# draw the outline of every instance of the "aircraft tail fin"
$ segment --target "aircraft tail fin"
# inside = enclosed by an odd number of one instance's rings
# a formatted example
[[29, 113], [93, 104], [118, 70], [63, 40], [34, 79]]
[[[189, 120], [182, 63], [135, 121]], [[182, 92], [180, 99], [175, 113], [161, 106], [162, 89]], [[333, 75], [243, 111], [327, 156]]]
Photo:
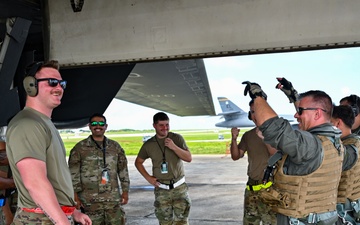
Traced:
[[247, 113], [240, 108], [234, 103], [232, 101], [225, 97], [218, 97], [218, 99], [222, 112], [217, 115], [225, 115], [237, 113], [240, 114], [245, 114]]

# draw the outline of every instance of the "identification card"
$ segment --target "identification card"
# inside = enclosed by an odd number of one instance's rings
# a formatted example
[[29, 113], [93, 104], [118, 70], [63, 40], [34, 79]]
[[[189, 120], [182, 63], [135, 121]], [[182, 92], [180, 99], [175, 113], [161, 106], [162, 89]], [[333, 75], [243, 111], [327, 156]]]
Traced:
[[109, 172], [107, 169], [105, 169], [102, 171], [102, 175], [101, 184], [107, 184], [105, 183], [109, 182], [110, 179]]
[[168, 172], [168, 163], [164, 161], [163, 163], [162, 161], [161, 168], [161, 173], [163, 174], [167, 174]]

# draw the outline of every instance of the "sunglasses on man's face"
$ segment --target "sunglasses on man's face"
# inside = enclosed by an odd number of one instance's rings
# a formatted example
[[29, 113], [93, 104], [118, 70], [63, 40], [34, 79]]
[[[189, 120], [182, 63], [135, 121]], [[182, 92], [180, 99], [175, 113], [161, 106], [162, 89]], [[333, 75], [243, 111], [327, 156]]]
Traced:
[[297, 115], [302, 115], [302, 114], [304, 110], [318, 110], [319, 109], [325, 112], [327, 112], [327, 111], [321, 108], [308, 108], [298, 107], [297, 113], [299, 114]]
[[66, 87], [67, 81], [63, 80], [58, 80], [54, 78], [43, 78], [41, 79], [37, 79], [37, 82], [46, 81], [48, 81], [48, 85], [52, 87], [56, 87], [59, 83], [61, 87], [63, 89], [67, 88]]
[[99, 126], [97, 125], [101, 126], [105, 126], [105, 122], [101, 121], [94, 121], [89, 124], [92, 126]]

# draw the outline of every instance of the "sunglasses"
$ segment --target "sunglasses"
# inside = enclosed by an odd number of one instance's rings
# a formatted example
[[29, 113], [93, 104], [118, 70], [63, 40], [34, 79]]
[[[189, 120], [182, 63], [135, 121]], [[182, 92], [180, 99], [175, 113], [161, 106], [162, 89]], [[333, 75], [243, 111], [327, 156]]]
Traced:
[[67, 88], [66, 87], [67, 81], [63, 80], [58, 80], [54, 78], [43, 78], [41, 79], [37, 79], [37, 82], [46, 81], [48, 81], [48, 85], [52, 87], [56, 87], [59, 83], [61, 87], [63, 89]]
[[105, 122], [101, 121], [94, 121], [89, 124], [92, 126], [99, 126], [97, 125], [101, 126], [105, 126]]
[[297, 111], [298, 115], [302, 115], [303, 111], [306, 110], [318, 110], [319, 109], [325, 112], [327, 112], [327, 111], [321, 108], [308, 108], [298, 107]]

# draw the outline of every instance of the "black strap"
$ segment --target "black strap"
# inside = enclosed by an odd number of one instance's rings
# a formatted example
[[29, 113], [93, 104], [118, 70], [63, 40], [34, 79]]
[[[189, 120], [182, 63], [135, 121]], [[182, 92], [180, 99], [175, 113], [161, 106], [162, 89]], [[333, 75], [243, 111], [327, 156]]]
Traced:
[[268, 166], [272, 167], [273, 166], [275, 165], [277, 161], [279, 161], [282, 157], [283, 156], [282, 152], [278, 150], [276, 153], [271, 156], [268, 160]]
[[104, 162], [103, 168], [106, 168], [106, 137], [104, 137], [103, 142], [103, 147], [102, 149], [100, 145], [99, 147], [99, 144], [94, 140], [93, 136], [90, 136], [92, 140], [96, 145], [99, 149], [103, 151], [103, 164]]
[[155, 134], [155, 139], [163, 155], [163, 162], [167, 161], [166, 160], [165, 155], [165, 146], [164, 149], [162, 148], [161, 147]]

